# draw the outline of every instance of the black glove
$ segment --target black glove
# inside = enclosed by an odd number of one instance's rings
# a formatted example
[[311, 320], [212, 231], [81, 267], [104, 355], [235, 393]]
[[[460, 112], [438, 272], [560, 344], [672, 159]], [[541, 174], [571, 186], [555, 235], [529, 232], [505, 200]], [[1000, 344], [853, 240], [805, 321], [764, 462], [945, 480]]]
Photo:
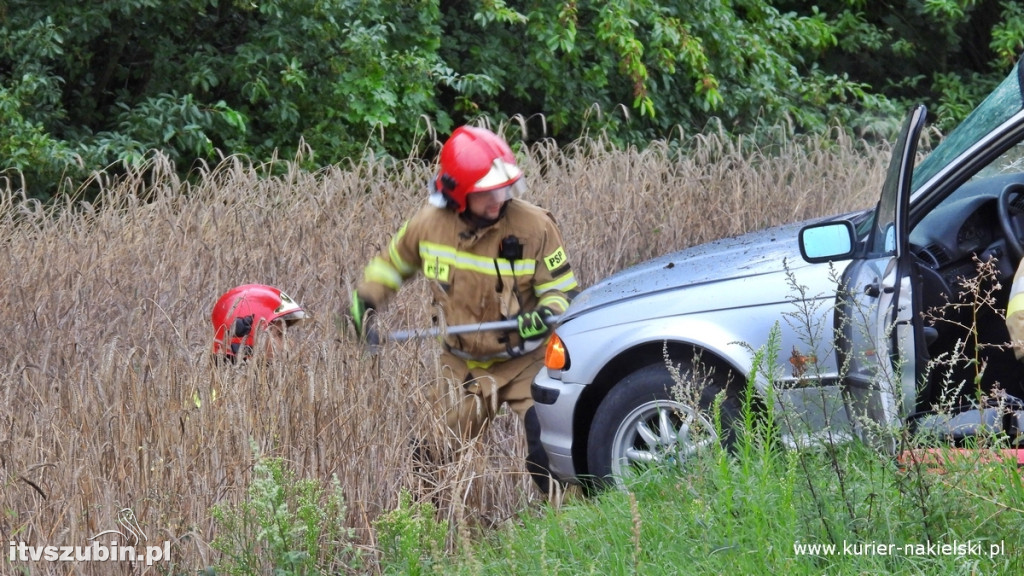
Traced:
[[547, 319], [554, 315], [552, 310], [545, 306], [543, 306], [531, 311], [520, 313], [516, 318], [520, 336], [525, 340], [529, 340], [541, 338], [548, 334], [550, 328], [547, 323]]
[[350, 318], [360, 340], [373, 346], [378, 345], [380, 342], [378, 331], [374, 325], [373, 318], [375, 311], [374, 305], [359, 297], [358, 293], [353, 292], [350, 310]]

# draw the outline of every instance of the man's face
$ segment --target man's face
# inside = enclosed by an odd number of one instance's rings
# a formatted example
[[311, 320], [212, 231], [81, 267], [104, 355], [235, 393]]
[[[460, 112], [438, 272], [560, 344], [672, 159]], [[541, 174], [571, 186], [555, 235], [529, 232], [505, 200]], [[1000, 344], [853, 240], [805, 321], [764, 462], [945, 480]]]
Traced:
[[470, 193], [466, 196], [467, 206], [467, 210], [474, 216], [487, 220], [494, 220], [498, 218], [500, 214], [502, 205], [510, 198], [510, 185], [490, 191]]
[[259, 351], [256, 355], [268, 360], [272, 359], [277, 355], [283, 353], [286, 348], [286, 343], [285, 334], [287, 329], [284, 321], [278, 320], [269, 324], [264, 331], [257, 335], [255, 344]]

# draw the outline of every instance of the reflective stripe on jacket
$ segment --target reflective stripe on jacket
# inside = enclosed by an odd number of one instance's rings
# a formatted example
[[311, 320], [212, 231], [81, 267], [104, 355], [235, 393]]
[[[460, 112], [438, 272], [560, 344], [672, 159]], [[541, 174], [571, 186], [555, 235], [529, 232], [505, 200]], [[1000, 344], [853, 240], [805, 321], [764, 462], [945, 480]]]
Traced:
[[1016, 271], [1010, 293], [1006, 313], [1006, 323], [1011, 341], [1018, 361], [1024, 357], [1024, 260]]
[[[547, 306], [556, 314], [564, 313], [578, 286], [554, 218], [549, 212], [522, 200], [514, 199], [507, 204], [503, 217], [494, 225], [477, 230], [451, 210], [427, 204], [399, 229], [386, 248], [374, 257], [364, 270], [363, 279], [355, 289], [360, 297], [378, 307], [385, 306], [404, 282], [420, 271], [429, 281], [434, 300], [444, 310], [446, 325], [455, 325], [504, 320], [541, 306]], [[506, 358], [524, 352], [523, 343], [516, 330], [509, 332], [494, 331], [446, 337], [446, 345], [461, 356], [480, 359]], [[520, 259], [499, 258], [503, 239], [515, 237], [523, 249]]]

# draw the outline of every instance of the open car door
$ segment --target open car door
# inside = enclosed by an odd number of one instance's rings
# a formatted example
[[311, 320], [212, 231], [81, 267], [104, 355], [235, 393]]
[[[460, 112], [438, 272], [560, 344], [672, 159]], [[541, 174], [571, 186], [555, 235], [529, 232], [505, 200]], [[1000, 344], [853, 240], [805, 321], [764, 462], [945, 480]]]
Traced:
[[908, 113], [894, 150], [879, 203], [863, 237], [865, 242], [843, 274], [836, 310], [839, 364], [844, 373], [843, 388], [847, 408], [855, 429], [864, 440], [883, 448], [895, 449], [893, 432], [913, 408], [919, 364], [918, 354], [923, 353], [921, 316], [914, 302], [914, 261], [909, 249], [908, 214], [912, 175], [919, 137], [926, 118], [925, 106], [917, 106]]

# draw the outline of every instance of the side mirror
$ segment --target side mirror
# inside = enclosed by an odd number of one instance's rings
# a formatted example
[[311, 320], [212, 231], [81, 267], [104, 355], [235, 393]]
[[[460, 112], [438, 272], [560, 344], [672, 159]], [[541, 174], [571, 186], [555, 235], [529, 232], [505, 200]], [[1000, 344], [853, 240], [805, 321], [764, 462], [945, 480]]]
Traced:
[[831, 221], [812, 224], [801, 229], [799, 233], [799, 244], [801, 255], [806, 262], [815, 263], [844, 260], [852, 257], [856, 243], [855, 228], [851, 222], [844, 220], [840, 221]]

